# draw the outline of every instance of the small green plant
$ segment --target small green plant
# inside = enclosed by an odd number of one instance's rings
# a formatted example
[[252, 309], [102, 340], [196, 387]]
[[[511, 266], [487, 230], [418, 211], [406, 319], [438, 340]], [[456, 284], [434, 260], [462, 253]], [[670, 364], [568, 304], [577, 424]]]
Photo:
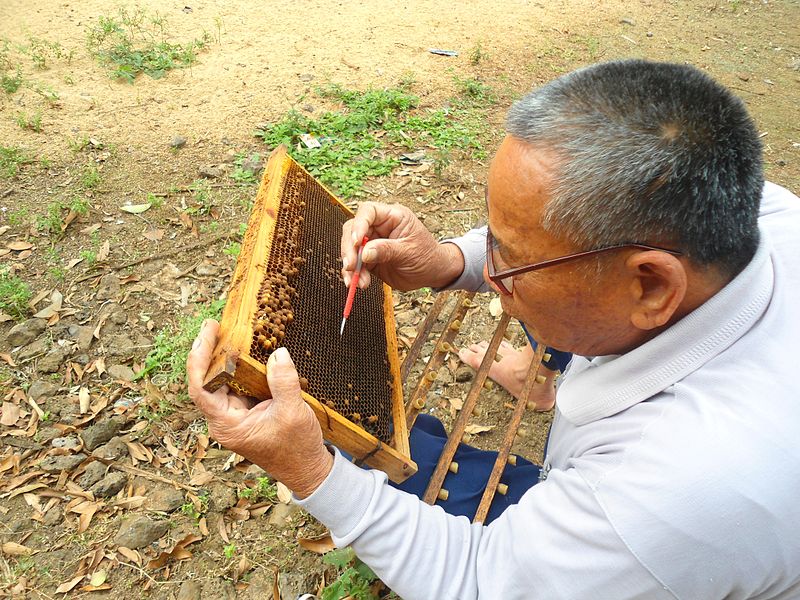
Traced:
[[29, 312], [29, 308], [28, 303], [31, 299], [32, 293], [27, 283], [15, 275], [11, 274], [7, 267], [0, 267], [0, 310], [5, 313], [18, 320], [24, 318]]
[[241, 249], [241, 244], [237, 242], [232, 242], [225, 246], [222, 251], [224, 255], [225, 254], [236, 258], [239, 256]]
[[484, 49], [479, 41], [470, 51], [469, 56], [470, 63], [474, 66], [478, 66], [481, 61], [487, 59], [488, 55]]
[[42, 128], [41, 122], [42, 118], [41, 110], [29, 115], [28, 113], [22, 112], [17, 113], [15, 120], [18, 126], [23, 129], [27, 129], [36, 132], [41, 132]]
[[235, 556], [236, 552], [236, 545], [231, 542], [223, 547], [223, 554], [226, 559], [231, 559]]
[[0, 146], [0, 175], [7, 178], [13, 178], [18, 174], [20, 165], [28, 164], [34, 162], [34, 158], [27, 154], [23, 149], [16, 147], [10, 147]]
[[47, 207], [47, 213], [36, 216], [36, 228], [41, 232], [50, 235], [61, 234], [62, 214], [64, 210], [64, 205], [58, 201], [50, 203]]
[[47, 61], [53, 59], [64, 59], [69, 65], [74, 55], [73, 49], [68, 51], [58, 42], [53, 42], [40, 38], [28, 36], [28, 44], [24, 46], [19, 46], [21, 51], [29, 56], [38, 70], [43, 70], [47, 68]]
[[192, 194], [195, 205], [187, 211], [193, 214], [196, 213], [204, 215], [208, 214], [213, 206], [213, 200], [210, 185], [204, 179], [196, 179], [187, 187]]
[[185, 380], [185, 364], [192, 342], [197, 335], [202, 321], [207, 318], [220, 319], [225, 300], [217, 300], [201, 307], [196, 315], [182, 318], [176, 325], [167, 327], [158, 332], [153, 343], [153, 347], [145, 359], [144, 369], [137, 374], [137, 378], [157, 373], [163, 374], [168, 382], [172, 383]]
[[187, 43], [172, 43], [168, 41], [167, 22], [166, 18], [157, 14], [150, 14], [140, 8], [130, 11], [121, 7], [116, 16], [99, 16], [97, 23], [87, 30], [88, 47], [92, 55], [102, 63], [111, 66], [111, 77], [133, 83], [138, 75], [143, 73], [155, 79], [161, 78], [171, 69], [188, 67], [196, 61], [197, 52], [205, 47], [212, 37], [205, 32], [203, 36]]
[[66, 270], [60, 265], [48, 267], [48, 275], [55, 281], [59, 283], [65, 281], [66, 277]]
[[340, 570], [338, 578], [330, 584], [322, 591], [321, 600], [342, 600], [346, 598], [351, 598], [355, 600], [378, 600], [377, 594], [372, 591], [372, 584], [378, 579], [373, 571], [356, 557], [353, 551], [350, 547], [329, 551], [323, 558], [323, 562], [331, 565]]
[[82, 151], [87, 148], [90, 142], [88, 136], [80, 136], [80, 137], [68, 139], [68, 146], [74, 153], [78, 153]]
[[87, 265], [91, 265], [95, 263], [97, 258], [97, 252], [92, 250], [82, 250], [79, 255], [80, 257], [85, 260]]
[[251, 155], [243, 154], [237, 154], [234, 163], [235, 168], [231, 174], [231, 178], [237, 183], [244, 184], [253, 184], [257, 182], [256, 174], [253, 169], [249, 168], [249, 165], [258, 163], [261, 159], [260, 154], [256, 153]]
[[206, 490], [201, 490], [197, 497], [199, 500], [200, 507], [198, 508], [193, 500], [187, 500], [181, 507], [181, 512], [187, 516], [195, 520], [199, 520], [208, 510], [209, 499], [210, 493]]
[[97, 187], [102, 179], [96, 166], [92, 164], [88, 164], [84, 166], [81, 176], [81, 184], [83, 188], [89, 190]]
[[13, 94], [23, 85], [24, 81], [20, 71], [20, 67], [10, 56], [12, 50], [10, 42], [4, 39], [0, 39], [0, 86], [6, 94]]
[[154, 208], [159, 208], [163, 205], [165, 200], [164, 196], [157, 195], [153, 193], [148, 193], [146, 197], [146, 202], [150, 204]]
[[69, 207], [70, 210], [80, 215], [86, 215], [88, 212], [90, 206], [89, 202], [86, 198], [79, 196], [75, 196], [72, 201]]
[[454, 75], [454, 81], [458, 90], [461, 100], [471, 106], [488, 106], [496, 103], [497, 99], [495, 94], [491, 87], [476, 78], [461, 78]]

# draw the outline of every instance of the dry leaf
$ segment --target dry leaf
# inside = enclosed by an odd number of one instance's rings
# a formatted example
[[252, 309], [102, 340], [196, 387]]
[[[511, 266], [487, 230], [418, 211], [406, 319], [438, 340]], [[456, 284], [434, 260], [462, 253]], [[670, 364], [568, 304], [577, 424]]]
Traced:
[[198, 528], [201, 534], [206, 538], [209, 534], [208, 526], [206, 517], [202, 517], [198, 522]]
[[336, 547], [332, 540], [330, 533], [328, 533], [322, 536], [314, 538], [298, 538], [298, 542], [300, 546], [309, 551], [319, 554], [324, 554], [336, 548]]
[[1, 235], [7, 232], [11, 228], [9, 225], [5, 225], [1, 227], [0, 228], [0, 235]]
[[[101, 357], [96, 358], [93, 364], [96, 372], [99, 377], [106, 372], [105, 357]], [[99, 333], [95, 337], [99, 338]], [[99, 325], [97, 331], [95, 332], [99, 332]]]
[[201, 471], [194, 474], [191, 479], [188, 485], [195, 486], [202, 486], [210, 482], [214, 477], [213, 473], [206, 471]]
[[80, 581], [84, 579], [84, 575], [79, 575], [71, 580], [61, 584], [56, 590], [56, 593], [67, 593], [74, 589]]
[[79, 396], [80, 414], [85, 414], [89, 412], [90, 404], [90, 394], [87, 386], [82, 386], [79, 391]]
[[120, 210], [127, 212], [131, 214], [140, 214], [146, 211], [151, 208], [152, 204], [150, 203], [144, 203], [146, 204], [130, 205], [125, 205], [120, 207]]
[[84, 260], [83, 256], [82, 258], [77, 258], [70, 260], [67, 264], [65, 268], [66, 270], [70, 270], [76, 266], [78, 264]]
[[51, 297], [51, 304], [34, 315], [35, 318], [49, 319], [62, 310], [63, 296], [58, 290], [53, 290]]
[[202, 537], [192, 534], [190, 534], [181, 540], [169, 551], [165, 552], [161, 552], [157, 558], [150, 561], [146, 564], [148, 569], [160, 569], [172, 560], [184, 560], [192, 557], [192, 553], [185, 548], [187, 546], [203, 539]]
[[98, 570], [93, 573], [90, 579], [90, 585], [96, 588], [103, 585], [106, 581], [107, 577], [107, 572], [104, 570]]
[[470, 424], [465, 427], [465, 432], [471, 434], [479, 434], [484, 432], [491, 431], [496, 426], [478, 425], [474, 424]]
[[106, 241], [101, 248], [97, 255], [96, 260], [99, 262], [105, 261], [108, 257], [110, 252], [110, 241], [106, 240]]
[[11, 556], [25, 556], [33, 554], [35, 552], [30, 548], [25, 546], [14, 542], [7, 542], [2, 544], [2, 553]]
[[230, 543], [224, 519], [221, 515], [218, 520], [218, 531], [221, 537], [226, 544]]
[[492, 317], [496, 317], [500, 316], [503, 312], [501, 301], [499, 297], [495, 297], [490, 301], [489, 306], [489, 311]]
[[33, 244], [29, 242], [17, 241], [13, 241], [15, 242], [10, 242], [5, 246], [9, 249], [13, 251], [21, 251], [28, 250], [34, 248]]
[[61, 232], [65, 231], [72, 222], [78, 217], [78, 212], [71, 210], [65, 218], [61, 225]]
[[113, 503], [112, 506], [113, 506], [125, 509], [134, 509], [139, 508], [145, 504], [146, 500], [146, 496], [139, 495], [135, 495], [128, 498], [123, 499]]
[[117, 547], [117, 552], [129, 560], [139, 565], [141, 564], [141, 558], [140, 554], [136, 551], [129, 548], [122, 546]]
[[243, 508], [237, 507], [233, 507], [228, 510], [226, 514], [232, 519], [236, 521], [242, 521], [249, 520], [251, 516], [249, 510]]
[[289, 504], [292, 499], [292, 492], [285, 485], [280, 482], [276, 482], [277, 492], [277, 497], [280, 502], [284, 504]]
[[40, 302], [51, 294], [53, 290], [45, 289], [40, 292], [28, 303], [29, 307], [33, 309]]
[[153, 230], [149, 230], [144, 233], [143, 236], [145, 238], [152, 241], [160, 241], [163, 237], [166, 231], [162, 229], [155, 229]]
[[7, 426], [11, 426], [15, 425], [20, 416], [20, 409], [19, 405], [4, 401], [2, 405], [2, 417], [0, 417], [0, 424]]
[[96, 223], [94, 224], [86, 227], [81, 230], [82, 231], [80, 232], [85, 234], [90, 235], [101, 228], [101, 224], [100, 223]]

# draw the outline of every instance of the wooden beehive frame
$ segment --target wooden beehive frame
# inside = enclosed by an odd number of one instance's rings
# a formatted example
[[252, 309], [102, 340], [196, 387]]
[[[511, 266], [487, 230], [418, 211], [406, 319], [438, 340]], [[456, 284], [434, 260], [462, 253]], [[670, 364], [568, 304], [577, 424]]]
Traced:
[[[429, 481], [423, 500], [431, 505], [438, 501], [447, 502], [448, 492], [443, 486], [447, 473], [456, 473], [458, 468], [453, 459], [475, 409], [492, 363], [511, 319], [505, 312], [499, 321], [482, 362], [474, 378], [458, 416], [452, 427], [435, 469]], [[480, 524], [485, 521], [496, 493], [504, 493], [500, 479], [508, 465], [516, 465], [516, 459], [510, 453], [527, 406], [527, 399], [533, 386], [544, 383], [544, 379], [538, 372], [547, 348], [541, 343], [534, 354], [521, 395], [524, 400], [516, 400], [514, 409], [473, 521]], [[411, 396], [406, 404], [406, 415], [409, 428], [413, 425], [417, 415], [425, 406], [425, 398], [447, 353], [453, 350], [452, 344], [467, 310], [476, 306], [472, 301], [474, 293], [461, 291], [434, 348], [434, 352], [428, 361]], [[408, 375], [447, 301], [452, 292], [441, 292], [432, 306], [401, 366], [404, 378]]]
[[[288, 155], [285, 148], [281, 147], [273, 152], [266, 167], [250, 218], [240, 254], [228, 293], [228, 297], [221, 321], [220, 335], [204, 385], [207, 390], [213, 391], [224, 385], [250, 396], [263, 400], [271, 397], [266, 378], [266, 366], [250, 354], [253, 337], [253, 319], [257, 306], [257, 296], [266, 275], [265, 271], [278, 218], [281, 184], [291, 166], [298, 167]], [[396, 383], [392, 388], [392, 406], [393, 438], [391, 444], [383, 443], [374, 436], [304, 391], [303, 398], [314, 411], [321, 425], [325, 439], [353, 456], [355, 461], [384, 471], [394, 482], [401, 482], [416, 472], [416, 465], [410, 458], [407, 429], [402, 397], [391, 289], [383, 283], [383, 307], [388, 355], [391, 374]], [[352, 216], [352, 212], [329, 192], [331, 201], [345, 213]]]

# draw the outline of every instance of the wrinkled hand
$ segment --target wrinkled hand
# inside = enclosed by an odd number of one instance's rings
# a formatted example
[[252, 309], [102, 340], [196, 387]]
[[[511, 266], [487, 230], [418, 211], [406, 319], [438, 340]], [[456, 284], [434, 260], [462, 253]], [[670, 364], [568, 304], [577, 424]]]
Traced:
[[362, 269], [358, 287], [366, 288], [371, 280], [370, 274], [374, 273], [393, 288], [404, 291], [427, 287], [443, 287], [454, 281], [463, 272], [464, 260], [458, 247], [450, 243], [439, 244], [410, 209], [398, 204], [392, 205], [371, 202], [367, 202], [360, 205], [354, 218], [344, 224], [341, 245], [343, 265], [342, 273], [345, 284], [349, 285], [356, 266], [358, 246], [365, 235], [370, 237], [362, 252]]
[[203, 390], [202, 383], [209, 366], [220, 326], [216, 321], [206, 320], [203, 325], [188, 358], [189, 395], [197, 406], [207, 417], [210, 435], [222, 445], [260, 466], [269, 474], [283, 483], [300, 498], [308, 496], [321, 484], [332, 468], [333, 457], [324, 446], [320, 426], [312, 410], [302, 399], [298, 375], [287, 350], [283, 347], [272, 353], [267, 365], [267, 377], [272, 399], [257, 403], [250, 399], [233, 393], [225, 385], [213, 393]]

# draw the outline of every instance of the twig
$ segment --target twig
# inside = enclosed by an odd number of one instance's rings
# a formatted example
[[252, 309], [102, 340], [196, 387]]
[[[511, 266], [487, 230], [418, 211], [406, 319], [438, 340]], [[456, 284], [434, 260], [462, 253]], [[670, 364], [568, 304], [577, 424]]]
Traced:
[[153, 474], [135, 467], [121, 464], [115, 461], [111, 461], [110, 464], [112, 464], [114, 468], [151, 480], [172, 485], [191, 492], [197, 492], [196, 488], [159, 475]]
[[[110, 265], [107, 267], [108, 271], [116, 271], [131, 267], [152, 260], [168, 257], [177, 254], [187, 253], [197, 249], [206, 247], [224, 239], [231, 237], [234, 233], [228, 232], [187, 247], [180, 247], [167, 251], [145, 257], [119, 265]], [[79, 278], [73, 283], [79, 283], [100, 275], [100, 273], [90, 273]]]

